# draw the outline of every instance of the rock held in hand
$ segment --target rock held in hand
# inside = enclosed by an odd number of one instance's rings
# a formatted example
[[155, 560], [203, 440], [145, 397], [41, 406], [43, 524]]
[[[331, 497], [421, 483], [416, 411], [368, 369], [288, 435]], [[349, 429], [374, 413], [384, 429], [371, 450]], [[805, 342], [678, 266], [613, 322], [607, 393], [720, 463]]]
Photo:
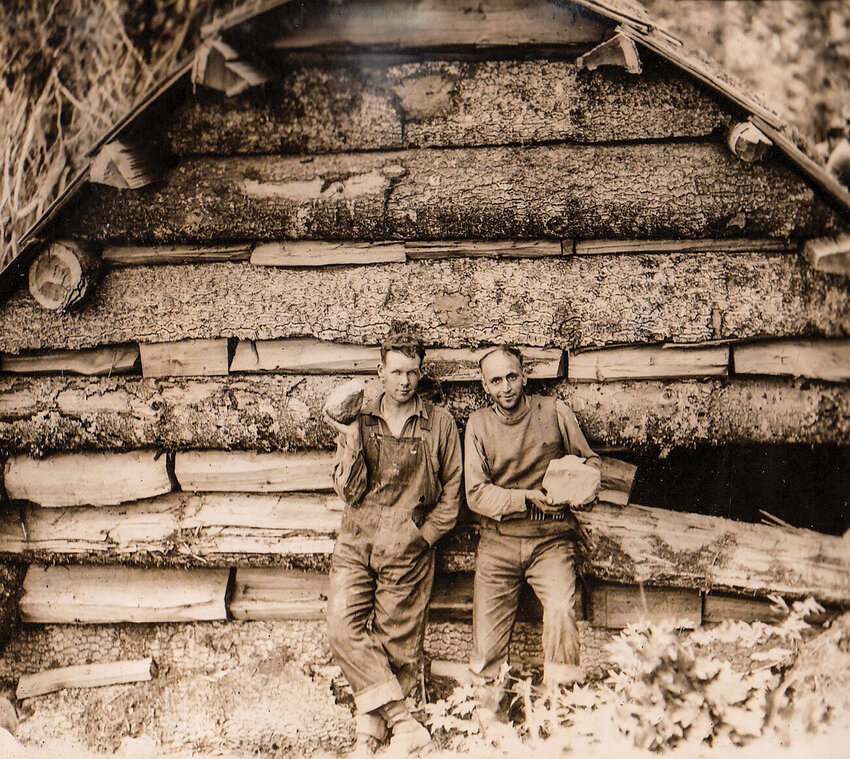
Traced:
[[364, 382], [355, 379], [348, 382], [333, 391], [328, 395], [323, 408], [330, 417], [341, 424], [349, 424], [357, 418], [362, 406], [364, 395]]
[[597, 495], [601, 480], [600, 471], [596, 468], [585, 464], [583, 458], [573, 455], [568, 455], [550, 462], [543, 480], [543, 488], [552, 499], [554, 505], [566, 505], [571, 508], [578, 509], [591, 503]]

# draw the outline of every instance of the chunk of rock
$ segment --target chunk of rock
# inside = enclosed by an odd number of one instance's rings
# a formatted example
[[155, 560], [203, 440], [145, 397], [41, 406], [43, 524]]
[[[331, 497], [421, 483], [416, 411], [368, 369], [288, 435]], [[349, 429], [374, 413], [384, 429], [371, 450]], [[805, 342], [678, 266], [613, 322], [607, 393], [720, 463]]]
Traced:
[[342, 424], [349, 424], [355, 420], [361, 409], [364, 396], [364, 382], [356, 379], [348, 382], [331, 392], [328, 396], [323, 407], [327, 414], [336, 421]]
[[585, 464], [585, 459], [574, 455], [568, 455], [550, 462], [542, 483], [543, 488], [552, 499], [554, 505], [566, 505], [572, 508], [579, 508], [591, 503], [595, 498], [599, 490], [601, 479], [600, 471], [596, 468]]

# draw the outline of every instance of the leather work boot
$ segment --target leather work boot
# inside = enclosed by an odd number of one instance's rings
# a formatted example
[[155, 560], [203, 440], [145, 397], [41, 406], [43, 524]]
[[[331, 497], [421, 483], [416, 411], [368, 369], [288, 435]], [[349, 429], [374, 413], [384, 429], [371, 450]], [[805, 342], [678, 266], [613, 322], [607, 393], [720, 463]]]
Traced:
[[434, 748], [429, 731], [422, 725], [414, 719], [410, 719], [399, 722], [394, 726], [391, 740], [387, 748], [386, 755], [388, 759], [404, 759], [408, 757], [417, 757], [424, 756]]

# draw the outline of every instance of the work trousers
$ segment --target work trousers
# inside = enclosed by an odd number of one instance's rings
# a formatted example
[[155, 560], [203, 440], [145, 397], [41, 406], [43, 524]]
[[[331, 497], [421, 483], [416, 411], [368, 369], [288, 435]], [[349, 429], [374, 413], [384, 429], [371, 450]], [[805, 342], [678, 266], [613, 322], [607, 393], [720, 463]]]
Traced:
[[543, 627], [544, 679], [551, 684], [566, 684], [579, 678], [579, 643], [574, 611], [575, 582], [574, 543], [565, 535], [525, 537], [503, 535], [492, 529], [482, 529], [478, 549], [474, 585], [473, 608], [473, 651], [470, 663], [470, 670], [483, 681], [491, 683], [497, 679], [503, 664], [507, 661], [510, 641], [523, 580], [527, 580], [541, 602], [544, 610]]
[[425, 624], [434, 578], [433, 550], [422, 536], [410, 512], [393, 508], [347, 508], [332, 558], [327, 616], [329, 640], [333, 655], [352, 688], [358, 712], [358, 731], [381, 737], [383, 722], [373, 712], [389, 702], [403, 699], [418, 681], [422, 665]]

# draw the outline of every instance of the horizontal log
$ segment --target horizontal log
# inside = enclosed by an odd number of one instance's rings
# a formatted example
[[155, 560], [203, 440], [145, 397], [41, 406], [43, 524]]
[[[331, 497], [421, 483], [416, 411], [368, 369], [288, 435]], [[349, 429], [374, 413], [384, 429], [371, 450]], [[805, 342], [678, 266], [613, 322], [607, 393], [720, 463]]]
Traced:
[[[322, 419], [321, 408], [325, 398], [340, 383], [340, 377], [308, 375], [255, 375], [204, 380], [178, 379], [31, 377], [0, 378], [0, 440], [7, 451], [40, 455], [53, 451], [77, 451], [89, 449], [157, 447], [269, 451], [332, 448], [335, 434]], [[603, 383], [558, 382], [542, 390], [561, 396], [575, 411], [587, 435], [595, 444], [667, 450], [703, 444], [790, 443], [847, 445], [850, 441], [850, 390], [843, 384], [765, 378], [706, 381], [618, 381]], [[462, 427], [470, 411], [487, 403], [478, 385], [444, 384], [441, 395], [430, 396], [437, 402], [445, 402]]]
[[500, 258], [534, 258], [560, 256], [572, 251], [572, 240], [501, 240], [487, 241], [441, 240], [439, 241], [408, 241], [404, 243], [405, 254], [408, 260], [427, 260], [477, 257]]
[[180, 451], [175, 456], [175, 475], [182, 489], [189, 492], [210, 491], [277, 492], [332, 489], [332, 455], [325, 452], [275, 453], [207, 450], [203, 451]]
[[640, 379], [727, 376], [729, 364], [729, 347], [725, 345], [689, 346], [668, 344], [659, 346], [647, 346], [611, 348], [570, 353], [567, 375], [572, 381], [606, 381], [624, 379]]
[[9, 499], [23, 499], [48, 507], [73, 506], [84, 504], [98, 506], [111, 505], [167, 493], [172, 488], [166, 465], [166, 457], [150, 450], [121, 453], [75, 453], [59, 454], [43, 459], [20, 456], [10, 458], [4, 466], [4, 484]]
[[574, 254], [581, 255], [656, 253], [665, 254], [691, 252], [722, 253], [787, 252], [796, 250], [796, 247], [783, 240], [766, 239], [762, 240], [728, 238], [728, 239], [690, 240], [583, 240], [575, 242]]
[[304, 373], [361, 373], [376, 374], [376, 368], [380, 360], [380, 348], [376, 347], [320, 341], [308, 338], [295, 338], [286, 340], [239, 340], [231, 366], [231, 372], [281, 372]]
[[721, 145], [705, 142], [672, 142], [418, 150], [319, 155], [307, 162], [296, 156], [185, 158], [162, 182], [130, 193], [88, 184], [62, 222], [63, 234], [110, 242], [188, 243], [205, 241], [307, 239], [337, 240], [563, 238], [718, 238], [744, 228], [751, 237], [801, 237], [828, 234], [843, 228], [841, 219], [796, 172], [777, 160], [754, 165], [741, 163]]
[[648, 140], [707, 136], [731, 121], [718, 101], [667, 65], [652, 66], [640, 77], [626, 77], [606, 71], [584, 72], [571, 60], [414, 61], [384, 66], [359, 56], [328, 66], [290, 66], [260, 92], [249, 92], [228, 99], [200, 89], [175, 116], [169, 127], [170, 144], [177, 155], [205, 154], [222, 155], [292, 152], [322, 153], [355, 150], [390, 150], [410, 147], [473, 146], [557, 141], [594, 142], [625, 140]]
[[850, 381], [850, 339], [769, 341], [736, 345], [732, 347], [735, 374], [775, 375], [786, 375], [834, 381]]
[[148, 657], [141, 659], [71, 666], [51, 669], [36, 673], [22, 675], [18, 681], [15, 694], [17, 699], [29, 698], [68, 688], [86, 688], [147, 681], [151, 680], [155, 669], [153, 658]]
[[671, 621], [680, 629], [692, 629], [702, 624], [702, 600], [699, 590], [627, 585], [594, 582], [590, 585], [588, 601], [588, 618], [592, 626], [619, 629], [638, 622], [645, 621], [652, 623]]
[[225, 596], [229, 573], [227, 569], [154, 569], [113, 566], [60, 566], [44, 567], [32, 565], [28, 569], [19, 606], [22, 621], [33, 623], [54, 623], [177, 622], [226, 619]]
[[372, 268], [336, 267], [321, 270], [247, 266], [227, 263], [179, 267], [129, 267], [107, 273], [93, 305], [76, 315], [48, 313], [20, 294], [0, 306], [0, 350], [12, 353], [33, 349], [81, 348], [144, 339], [149, 342], [228, 337], [267, 339], [298, 337], [376, 346], [398, 325], [415, 328], [426, 344], [447, 347], [507, 343], [539, 347], [597, 347], [613, 343], [697, 343], [722, 338], [836, 336], [850, 334], [850, 291], [839, 278], [817, 272], [796, 258], [780, 254], [672, 254], [668, 256], [601, 256], [507, 260], [471, 259], [380, 265]]
[[381, 263], [406, 262], [404, 245], [400, 243], [374, 243], [301, 241], [303, 242], [277, 242], [257, 245], [252, 252], [250, 261], [253, 265], [270, 266], [308, 267], [334, 265], [359, 265]]
[[622, 508], [599, 504], [591, 511], [576, 514], [589, 537], [585, 550], [579, 553], [579, 561], [585, 571], [598, 578], [614, 582], [728, 591], [764, 596], [775, 592], [790, 599], [813, 596], [822, 603], [850, 605], [850, 554], [841, 538], [806, 530], [737, 522], [716, 517], [637, 506]]
[[114, 266], [171, 264], [249, 261], [251, 254], [251, 245], [242, 245], [176, 246], [106, 246], [102, 254], [103, 261]]
[[0, 356], [0, 371], [11, 373], [28, 374], [75, 374], [89, 376], [137, 373], [139, 369], [140, 353], [138, 345], [131, 344], [78, 350], [62, 350], [14, 355], [8, 354]]
[[144, 377], [185, 376], [215, 376], [228, 374], [229, 366], [228, 339], [224, 338], [201, 338], [158, 343], [141, 343], [139, 347], [141, 354], [142, 373]]

